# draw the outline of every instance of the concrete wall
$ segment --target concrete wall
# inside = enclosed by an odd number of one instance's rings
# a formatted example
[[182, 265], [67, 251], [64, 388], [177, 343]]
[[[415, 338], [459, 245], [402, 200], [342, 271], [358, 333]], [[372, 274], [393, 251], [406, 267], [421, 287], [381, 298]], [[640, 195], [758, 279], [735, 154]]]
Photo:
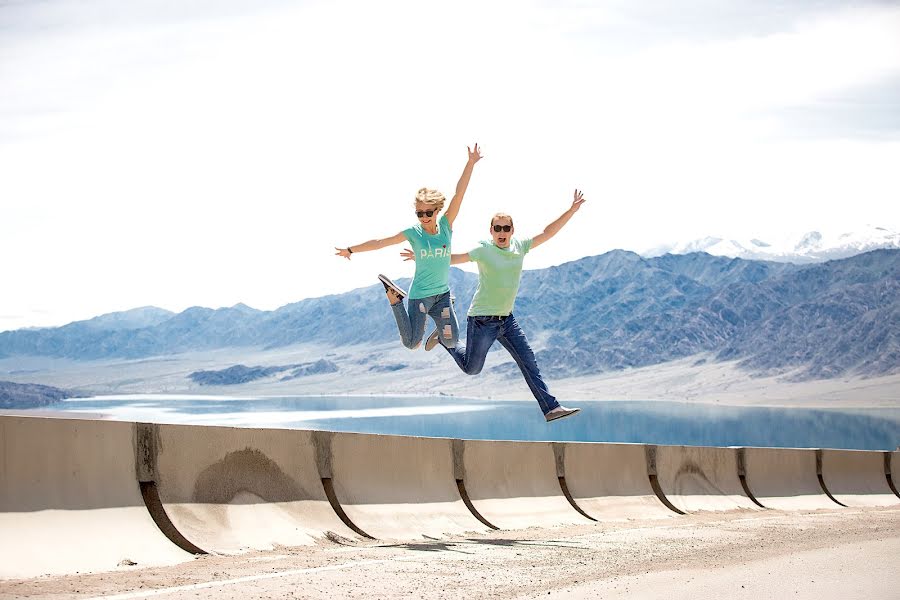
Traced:
[[617, 444], [477, 441], [324, 432], [142, 424], [108, 421], [0, 416], [0, 578], [25, 577], [55, 573], [113, 570], [124, 559], [147, 567], [192, 559], [192, 552], [231, 552], [308, 544], [325, 537], [400, 539], [437, 538], [496, 528], [514, 528], [635, 518], [676, 518], [678, 512], [713, 510], [763, 510], [759, 505], [785, 510], [900, 505], [887, 474], [900, 468], [900, 453], [762, 448], [714, 448]]
[[376, 538], [389, 539], [415, 539], [423, 536], [436, 537], [487, 529], [468, 510], [460, 497], [454, 477], [452, 440], [431, 438], [336, 433], [331, 436], [330, 446], [334, 489], [338, 500], [351, 521], [364, 532]]
[[816, 450], [806, 449], [756, 448], [747, 448], [743, 450], [747, 484], [756, 499], [765, 507], [774, 509], [793, 510], [833, 509], [839, 506], [827, 496], [821, 486], [817, 475], [816, 464]]
[[589, 516], [598, 520], [621, 520], [635, 518], [670, 518], [678, 514], [664, 506], [652, 489], [647, 470], [645, 446], [636, 444], [560, 443], [563, 451], [565, 480], [569, 491], [577, 504]]
[[161, 501], [175, 527], [190, 541], [207, 552], [230, 553], [253, 549], [270, 549], [277, 545], [293, 546], [312, 544], [329, 530], [347, 537], [353, 534], [335, 514], [325, 494], [318, 471], [312, 431], [158, 425], [157, 484]]
[[143, 566], [175, 563], [193, 558], [171, 543], [160, 531], [145, 508], [135, 470], [135, 424], [120, 422], [2, 416], [0, 420], [0, 571], [0, 577], [19, 577], [113, 569], [126, 558]]
[[681, 511], [687, 512], [698, 511], [751, 510], [759, 508], [745, 493], [738, 474], [737, 453], [736, 448], [722, 448], [679, 446], [656, 446], [656, 470], [660, 488], [670, 502]]
[[821, 474], [826, 488], [837, 501], [846, 506], [890, 506], [900, 504], [900, 500], [889, 487], [886, 475], [887, 467], [890, 463], [890, 457], [885, 461], [886, 453], [849, 450], [833, 450], [827, 449], [821, 451]]
[[489, 522], [500, 528], [517, 528], [535, 526], [549, 526], [567, 523], [590, 522], [573, 508], [563, 494], [557, 476], [555, 457], [551, 442], [468, 441], [464, 442], [463, 461], [463, 478], [468, 495], [477, 511]]

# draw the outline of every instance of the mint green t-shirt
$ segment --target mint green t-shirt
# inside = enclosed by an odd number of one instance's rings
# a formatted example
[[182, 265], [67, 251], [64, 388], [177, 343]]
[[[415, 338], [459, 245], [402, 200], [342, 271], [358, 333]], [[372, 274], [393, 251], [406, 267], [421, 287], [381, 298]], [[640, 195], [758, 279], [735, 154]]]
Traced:
[[480, 247], [474, 249], [468, 253], [471, 260], [477, 264], [479, 272], [479, 282], [467, 316], [508, 316], [512, 312], [520, 281], [524, 257], [532, 247], [533, 239], [519, 240], [513, 237], [508, 248], [502, 249], [494, 245], [493, 241], [482, 241]]
[[449, 291], [449, 270], [451, 258], [451, 242], [452, 232], [448, 219], [443, 215], [439, 218], [437, 233], [433, 235], [428, 233], [418, 224], [402, 232], [410, 243], [415, 256], [415, 263], [416, 267], [412, 285], [409, 291], [409, 297], [415, 299], [442, 294]]

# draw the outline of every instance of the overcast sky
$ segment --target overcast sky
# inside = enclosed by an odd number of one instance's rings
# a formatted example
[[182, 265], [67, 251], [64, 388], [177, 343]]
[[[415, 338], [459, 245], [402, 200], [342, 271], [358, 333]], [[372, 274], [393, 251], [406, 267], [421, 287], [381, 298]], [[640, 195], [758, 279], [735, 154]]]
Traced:
[[874, 225], [900, 231], [900, 2], [662, 1], [356, 2], [80, 0], [0, 1], [0, 330], [53, 325], [149, 304], [177, 311], [193, 306], [222, 307], [242, 302], [261, 309], [375, 283], [375, 275], [409, 276], [413, 264], [400, 262], [398, 247], [339, 260], [332, 248], [395, 234], [415, 222], [411, 202], [418, 187], [436, 187], [451, 196], [472, 142], [479, 141], [485, 157], [477, 166], [454, 234], [454, 250], [465, 251], [487, 236], [488, 216], [501, 210], [514, 214], [518, 235], [534, 235], [568, 207], [574, 187], [584, 190], [588, 203], [555, 239], [528, 257], [526, 268], [539, 268], [622, 247], [634, 251], [710, 235], [769, 240], [813, 230], [832, 231]]

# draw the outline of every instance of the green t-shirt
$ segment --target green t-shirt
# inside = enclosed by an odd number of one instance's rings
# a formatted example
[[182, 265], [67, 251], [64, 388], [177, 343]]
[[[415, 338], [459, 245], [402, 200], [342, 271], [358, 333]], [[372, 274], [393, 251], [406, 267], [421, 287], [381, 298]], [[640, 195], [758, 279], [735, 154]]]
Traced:
[[470, 259], [478, 265], [479, 281], [475, 294], [468, 312], [468, 316], [508, 316], [512, 312], [520, 281], [524, 257], [532, 247], [533, 239], [519, 240], [513, 237], [508, 248], [502, 249], [494, 245], [492, 241], [482, 241], [481, 246], [468, 252]]
[[442, 215], [439, 220], [437, 233], [433, 235], [428, 233], [418, 224], [402, 232], [410, 243], [415, 256], [415, 263], [416, 267], [412, 285], [409, 291], [409, 297], [415, 299], [442, 294], [449, 291], [449, 270], [451, 258], [451, 243], [452, 231], [446, 216]]

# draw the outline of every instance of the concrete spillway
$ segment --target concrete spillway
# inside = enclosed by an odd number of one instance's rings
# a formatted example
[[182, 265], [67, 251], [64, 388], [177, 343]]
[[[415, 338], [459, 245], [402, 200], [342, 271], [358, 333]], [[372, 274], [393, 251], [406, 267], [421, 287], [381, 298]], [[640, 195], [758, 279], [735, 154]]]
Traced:
[[330, 537], [412, 540], [444, 537], [497, 528], [516, 528], [639, 518], [678, 518], [678, 514], [702, 510], [823, 509], [844, 510], [841, 506], [891, 506], [900, 504], [894, 474], [900, 467], [900, 453], [766, 448], [719, 448], [625, 444], [478, 441], [289, 430], [166, 425], [0, 415], [0, 578], [115, 569], [124, 560], [143, 566], [178, 563], [204, 552], [228, 553], [308, 544]]

